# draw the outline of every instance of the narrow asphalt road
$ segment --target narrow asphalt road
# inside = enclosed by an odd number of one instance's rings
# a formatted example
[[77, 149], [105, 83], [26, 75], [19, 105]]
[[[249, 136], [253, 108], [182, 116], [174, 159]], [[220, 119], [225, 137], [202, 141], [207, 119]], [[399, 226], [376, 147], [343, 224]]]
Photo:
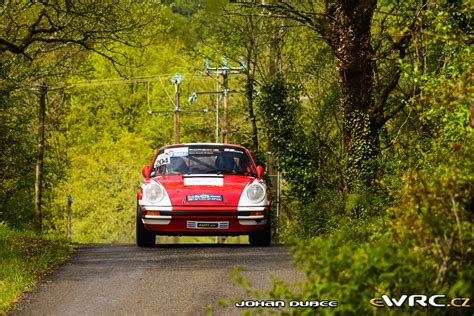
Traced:
[[[237, 266], [242, 268], [241, 275], [249, 279], [253, 287], [262, 290], [271, 285], [270, 274], [286, 281], [294, 281], [302, 276], [292, 265], [292, 259], [287, 247], [277, 246], [256, 248], [245, 245], [208, 245], [158, 245], [154, 248], [143, 249], [132, 245], [98, 245], [80, 246], [69, 262], [47, 277], [33, 292], [26, 295], [11, 314], [16, 315], [207, 315], [240, 315], [242, 311], [231, 304], [225, 307], [219, 306], [219, 300], [236, 298], [251, 299], [253, 298], [231, 280], [231, 271]], [[213, 311], [208, 313], [211, 305]]]

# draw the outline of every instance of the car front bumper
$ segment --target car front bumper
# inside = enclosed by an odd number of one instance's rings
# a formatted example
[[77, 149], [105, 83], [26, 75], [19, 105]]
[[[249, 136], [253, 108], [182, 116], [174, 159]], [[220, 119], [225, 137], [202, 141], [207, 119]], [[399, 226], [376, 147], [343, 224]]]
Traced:
[[268, 215], [268, 207], [260, 207], [256, 211], [229, 209], [206, 209], [202, 208], [196, 209], [179, 209], [181, 210], [157, 209], [151, 210], [143, 206], [138, 215], [137, 220], [141, 220], [147, 230], [153, 231], [158, 235], [187, 235], [204, 236], [227, 235], [244, 235], [263, 230], [267, 221]]

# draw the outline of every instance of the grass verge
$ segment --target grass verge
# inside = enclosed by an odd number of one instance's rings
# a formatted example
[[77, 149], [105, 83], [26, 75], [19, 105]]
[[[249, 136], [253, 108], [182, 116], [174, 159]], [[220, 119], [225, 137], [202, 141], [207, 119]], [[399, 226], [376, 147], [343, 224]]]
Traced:
[[34, 233], [17, 231], [10, 228], [5, 224], [0, 222], [0, 315], [5, 314], [19, 299], [23, 292], [31, 290], [42, 275], [51, 270], [51, 268], [65, 261], [72, 252], [72, 247], [66, 240], [46, 237], [38, 237]]

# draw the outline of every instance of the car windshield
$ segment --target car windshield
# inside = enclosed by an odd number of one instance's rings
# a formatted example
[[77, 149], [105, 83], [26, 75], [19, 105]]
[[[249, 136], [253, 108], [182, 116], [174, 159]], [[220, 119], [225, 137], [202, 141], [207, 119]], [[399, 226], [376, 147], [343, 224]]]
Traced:
[[226, 146], [210, 145], [170, 147], [166, 148], [160, 150], [153, 164], [151, 176], [182, 174], [226, 174], [247, 175], [256, 176], [256, 171], [253, 162], [246, 151], [240, 148]]

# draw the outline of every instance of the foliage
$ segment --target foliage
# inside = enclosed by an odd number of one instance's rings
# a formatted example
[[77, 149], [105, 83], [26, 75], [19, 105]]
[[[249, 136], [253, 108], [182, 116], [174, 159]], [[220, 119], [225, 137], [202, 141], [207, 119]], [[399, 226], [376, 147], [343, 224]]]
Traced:
[[[114, 135], [119, 139], [106, 141], [105, 137], [89, 148], [83, 146], [79, 152], [70, 155], [75, 156], [71, 161], [71, 170], [67, 176], [67, 181], [62, 182], [56, 189], [56, 198], [50, 207], [57, 212], [50, 214], [50, 226], [52, 231], [65, 233], [67, 215], [64, 207], [66, 194], [70, 194], [73, 198], [72, 211], [73, 216], [72, 223], [72, 237], [75, 242], [87, 243], [100, 241], [117, 242], [131, 242], [134, 230], [135, 216], [133, 211], [136, 206], [134, 198], [141, 175], [137, 171], [142, 167], [141, 162], [146, 159], [148, 147], [143, 139], [129, 133], [124, 133], [120, 135]], [[93, 160], [91, 152], [97, 155]], [[71, 147], [72, 151], [78, 147]], [[126, 151], [120, 150], [127, 147]]]
[[[455, 297], [469, 297], [472, 290], [468, 279], [464, 278], [459, 279], [455, 278], [445, 285], [439, 285], [435, 284], [436, 275], [435, 262], [432, 257], [427, 257], [411, 248], [398, 245], [385, 233], [378, 231], [384, 225], [374, 220], [374, 223], [364, 223], [370, 227], [342, 227], [345, 229], [334, 231], [329, 237], [313, 239], [309, 245], [299, 248], [295, 257], [298, 262], [304, 262], [303, 270], [307, 276], [299, 292], [293, 292], [281, 283], [276, 283], [269, 295], [290, 300], [308, 300], [315, 298], [334, 300], [338, 300], [338, 307], [334, 309], [324, 309], [322, 314], [352, 314], [356, 315], [376, 313], [377, 309], [368, 303], [371, 298], [387, 295], [394, 297], [422, 293], [426, 295], [432, 295], [441, 293]], [[427, 309], [423, 308], [409, 309], [405, 307], [396, 313], [425, 314]], [[430, 314], [444, 315], [446, 310], [430, 308]], [[312, 314], [315, 310], [308, 309], [293, 312], [295, 314]]]
[[[138, 40], [134, 33], [136, 29], [150, 29], [149, 25], [157, 26], [146, 21], [154, 7], [144, 3], [139, 5], [126, 1], [118, 1], [113, 3], [88, 1], [77, 3], [72, 3], [68, 1], [58, 1], [51, 3], [40, 1], [31, 2], [20, 0], [14, 0], [7, 3], [1, 8], [0, 53], [5, 56], [20, 55], [33, 62], [42, 55], [57, 51], [67, 51], [66, 47], [76, 45], [100, 54], [115, 63], [115, 60], [111, 56], [117, 43], [126, 43], [130, 45], [139, 45], [145, 36]], [[158, 30], [152, 27], [153, 32]]]
[[[304, 134], [302, 129], [296, 128], [300, 125], [300, 119], [301, 105], [299, 101], [298, 87], [292, 83], [287, 83], [283, 77], [279, 76], [263, 87], [258, 100], [259, 109], [262, 113], [267, 130], [269, 134], [268, 136], [274, 147], [276, 160], [278, 165], [285, 173], [284, 175], [290, 184], [292, 189], [301, 198], [307, 198], [312, 195], [312, 184], [316, 175], [313, 156], [318, 153], [311, 153], [307, 139]], [[306, 168], [301, 168], [304, 164]]]
[[28, 131], [31, 127], [31, 120], [35, 114], [23, 107], [13, 107], [7, 108], [6, 103], [29, 102], [19, 95], [8, 95], [6, 91], [0, 102], [4, 105], [1, 114], [1, 120], [6, 123], [0, 125], [0, 141], [2, 145], [2, 152], [0, 156], [0, 214], [3, 220], [14, 223], [19, 227], [28, 227], [33, 218], [33, 201], [34, 187], [30, 184], [34, 183], [34, 177], [35, 169], [34, 162], [36, 158], [36, 153], [30, 149], [35, 147], [35, 140], [33, 134], [23, 132]]
[[17, 301], [25, 290], [31, 290], [41, 275], [50, 270], [55, 266], [65, 261], [73, 250], [65, 240], [61, 239], [45, 237], [39, 238], [32, 233], [22, 232], [10, 229], [4, 223], [0, 223], [0, 314], [6, 313], [11, 306]]
[[[149, 42], [151, 36], [164, 30], [162, 23], [150, 23], [150, 14], [157, 18], [162, 12], [161, 8], [127, 2], [103, 3], [72, 3], [64, 0], [53, 3], [41, 1], [10, 1], [3, 5], [0, 11], [0, 73], [1, 87], [0, 98], [1, 112], [0, 142], [2, 149], [0, 153], [1, 178], [0, 183], [0, 217], [11, 225], [28, 229], [33, 219], [33, 211], [37, 131], [38, 84], [44, 82], [50, 87], [47, 99], [46, 139], [46, 155], [44, 165], [44, 202], [49, 202], [55, 198], [53, 189], [65, 176], [68, 162], [65, 156], [65, 149], [59, 141], [65, 128], [61, 123], [67, 109], [63, 91], [65, 78], [83, 70], [80, 65], [91, 50], [111, 62], [111, 69], [124, 62], [125, 56], [116, 50], [118, 44], [125, 45], [140, 46]], [[136, 29], [141, 28], [142, 33], [138, 39]]]

